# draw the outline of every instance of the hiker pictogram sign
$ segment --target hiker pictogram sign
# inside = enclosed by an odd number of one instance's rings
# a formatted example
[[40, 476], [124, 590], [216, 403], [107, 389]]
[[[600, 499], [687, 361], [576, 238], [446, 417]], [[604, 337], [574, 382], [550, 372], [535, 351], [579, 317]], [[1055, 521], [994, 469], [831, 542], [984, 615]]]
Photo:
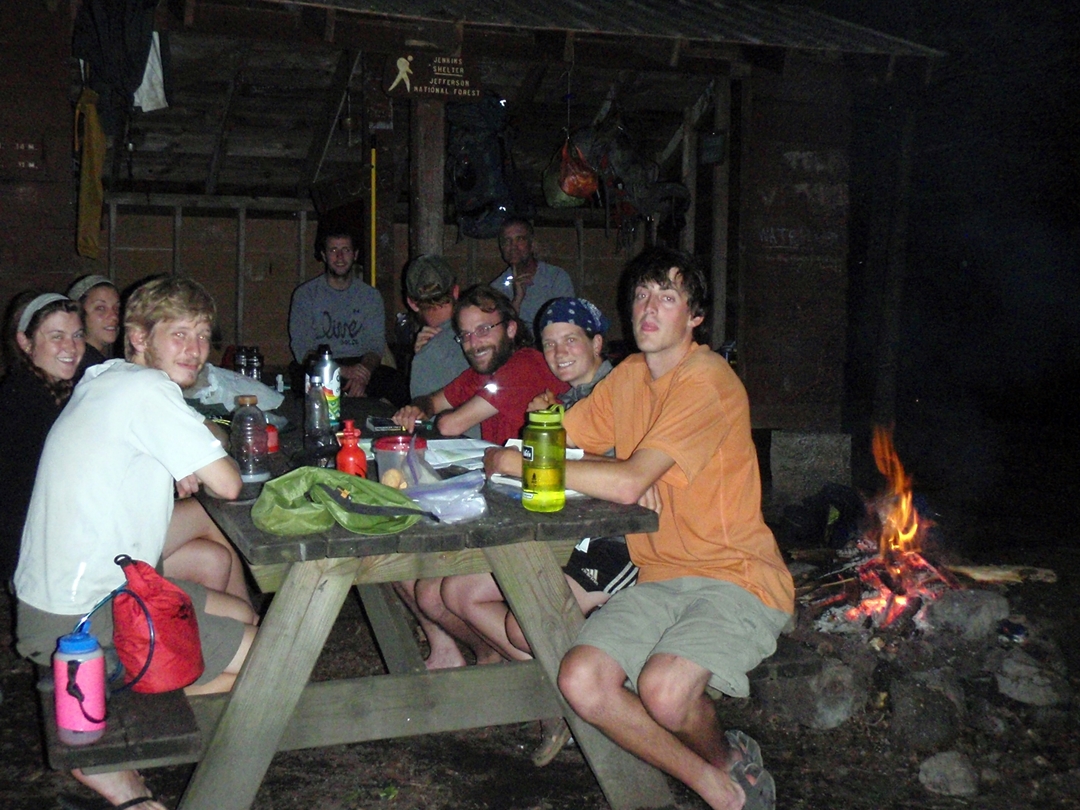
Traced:
[[388, 59], [384, 80], [384, 86], [388, 95], [411, 97], [435, 97], [459, 100], [481, 97], [481, 86], [476, 65], [468, 64], [460, 57], [440, 56], [418, 53], [405, 53]]

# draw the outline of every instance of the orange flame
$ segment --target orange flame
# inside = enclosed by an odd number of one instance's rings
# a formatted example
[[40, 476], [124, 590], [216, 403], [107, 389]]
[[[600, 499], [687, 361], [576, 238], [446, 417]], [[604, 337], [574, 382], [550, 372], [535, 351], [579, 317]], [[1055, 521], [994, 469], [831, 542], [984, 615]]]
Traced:
[[878, 470], [887, 478], [888, 491], [879, 508], [879, 514], [882, 524], [880, 543], [881, 558], [888, 561], [918, 549], [919, 518], [912, 502], [911, 481], [905, 472], [893, 445], [891, 428], [874, 427], [873, 453]]

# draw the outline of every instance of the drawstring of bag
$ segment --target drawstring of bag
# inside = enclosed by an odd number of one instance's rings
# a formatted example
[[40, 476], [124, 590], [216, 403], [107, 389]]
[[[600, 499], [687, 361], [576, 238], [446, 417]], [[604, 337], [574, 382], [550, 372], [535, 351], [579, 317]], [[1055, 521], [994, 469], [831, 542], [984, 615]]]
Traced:
[[[156, 644], [156, 634], [151, 614], [144, 600], [136, 593], [128, 588], [126, 582], [102, 598], [77, 623], [72, 633], [88, 632], [90, 619], [94, 613], [121, 593], [126, 593], [133, 598], [142, 610], [148, 624], [148, 647], [146, 659], [142, 667], [135, 677], [121, 686], [112, 690], [112, 694], [116, 694], [134, 686], [148, 671], [152, 661]], [[74, 683], [74, 675], [80, 662], [69, 662], [69, 679], [68, 692], [79, 701], [80, 709], [82, 709], [82, 699], [81, 691]], [[118, 662], [115, 671], [107, 677], [110, 684], [116, 681], [123, 672], [123, 664]], [[115, 560], [119, 565], [121, 559], [131, 559], [125, 555], [119, 555]], [[92, 722], [103, 722], [87, 717], [84, 708], [82, 713]], [[72, 691], [73, 685], [79, 695]]]

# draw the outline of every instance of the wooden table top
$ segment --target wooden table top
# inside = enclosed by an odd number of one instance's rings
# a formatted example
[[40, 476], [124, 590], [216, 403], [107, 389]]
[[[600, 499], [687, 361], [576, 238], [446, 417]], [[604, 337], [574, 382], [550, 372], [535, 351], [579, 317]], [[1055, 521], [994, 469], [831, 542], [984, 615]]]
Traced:
[[198, 498], [250, 565], [263, 565], [325, 558], [358, 557], [399, 553], [440, 552], [503, 545], [520, 542], [562, 540], [568, 538], [601, 537], [653, 531], [658, 527], [658, 514], [637, 505], [627, 506], [591, 498], [570, 497], [563, 510], [553, 513], [537, 513], [526, 510], [519, 501], [497, 490], [489, 483], [483, 489], [489, 512], [480, 518], [453, 524], [440, 524], [424, 518], [400, 533], [378, 536], [355, 534], [339, 526], [325, 532], [297, 537], [277, 536], [258, 529], [251, 520], [252, 501], [223, 501], [201, 493]]

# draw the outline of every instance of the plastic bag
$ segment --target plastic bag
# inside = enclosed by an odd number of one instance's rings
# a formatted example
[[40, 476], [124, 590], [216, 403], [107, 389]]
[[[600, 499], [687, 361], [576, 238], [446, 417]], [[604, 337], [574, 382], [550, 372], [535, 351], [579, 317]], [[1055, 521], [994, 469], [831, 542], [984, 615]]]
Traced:
[[549, 207], [556, 208], [567, 208], [585, 205], [585, 199], [572, 196], [563, 191], [561, 187], [562, 157], [563, 150], [557, 150], [542, 175], [542, 187], [545, 199]]
[[589, 165], [580, 148], [573, 145], [567, 140], [562, 147], [560, 171], [560, 187], [563, 192], [573, 197], [587, 199], [597, 192], [599, 185], [597, 175]]
[[393, 534], [402, 531], [421, 519], [416, 513], [391, 516], [353, 513], [345, 509], [322, 491], [316, 484], [324, 484], [347, 491], [351, 501], [379, 506], [398, 506], [415, 510], [416, 504], [399, 491], [376, 482], [326, 468], [301, 467], [265, 484], [252, 509], [252, 521], [258, 529], [275, 534], [290, 536], [318, 533], [331, 529], [336, 523], [353, 532], [371, 535]]
[[410, 442], [410, 446], [402, 467], [402, 473], [408, 487], [410, 497], [412, 488], [418, 485], [442, 482], [441, 477], [436, 471], [416, 449], [416, 436], [414, 435]]
[[435, 483], [427, 483], [409, 487], [408, 494], [422, 509], [434, 513], [442, 523], [455, 523], [482, 516], [488, 509], [482, 491], [486, 477], [481, 469]]
[[221, 405], [231, 412], [236, 408], [236, 396], [245, 395], [255, 395], [258, 399], [258, 407], [264, 411], [274, 410], [282, 404], [285, 396], [257, 380], [242, 375], [234, 371], [217, 367], [207, 363], [193, 387], [184, 392], [185, 398], [196, 400], [204, 405]]

